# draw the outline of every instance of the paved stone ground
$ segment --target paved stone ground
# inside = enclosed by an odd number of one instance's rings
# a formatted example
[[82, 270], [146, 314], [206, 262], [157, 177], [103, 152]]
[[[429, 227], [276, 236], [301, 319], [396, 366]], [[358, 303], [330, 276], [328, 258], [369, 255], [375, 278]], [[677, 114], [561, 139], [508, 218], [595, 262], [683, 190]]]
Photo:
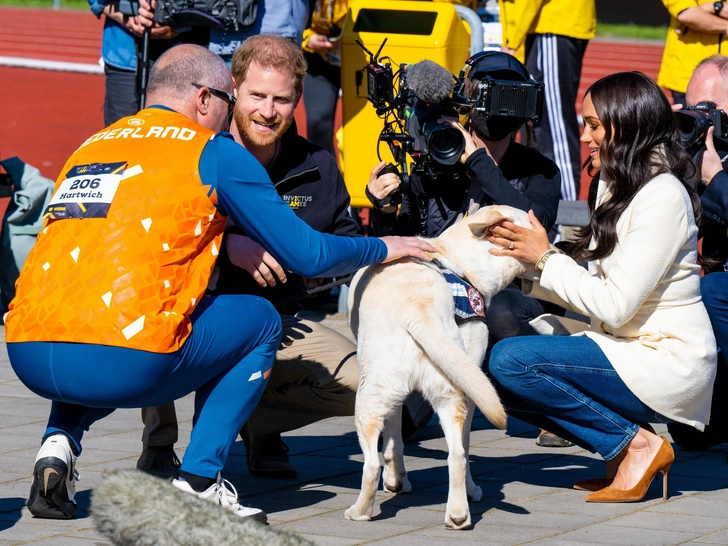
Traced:
[[[494, 430], [481, 415], [475, 420], [472, 438], [472, 468], [476, 482], [484, 489], [483, 501], [471, 505], [474, 527], [467, 531], [446, 531], [443, 525], [447, 488], [446, 446], [436, 423], [421, 431], [405, 446], [406, 460], [413, 491], [410, 495], [390, 496], [378, 493], [373, 522], [346, 522], [343, 511], [355, 501], [360, 482], [362, 458], [351, 418], [329, 419], [285, 436], [300, 476], [294, 481], [252, 478], [247, 472], [242, 442], [235, 443], [224, 474], [237, 487], [245, 503], [266, 509], [272, 526], [301, 534], [321, 546], [344, 546], [375, 543], [383, 546], [456, 545], [504, 545], [527, 544], [568, 546], [586, 544], [632, 545], [728, 544], [728, 467], [725, 447], [695, 454], [676, 450], [677, 460], [669, 474], [669, 501], [661, 501], [661, 484], [654, 482], [645, 502], [633, 504], [585, 504], [584, 493], [570, 489], [575, 481], [601, 475], [603, 464], [598, 457], [578, 448], [546, 449], [535, 446], [536, 429], [512, 419], [507, 432]], [[85, 438], [83, 455], [79, 460], [79, 512], [76, 520], [66, 521], [34, 519], [24, 506], [30, 483], [30, 474], [50, 405], [30, 392], [18, 381], [10, 367], [3, 342], [0, 352], [0, 545], [25, 544], [56, 546], [109, 545], [95, 530], [88, 510], [93, 489], [110, 469], [133, 469], [140, 450], [141, 425], [138, 410], [120, 410], [95, 425]], [[181, 455], [191, 426], [192, 396], [176, 403], [181, 425], [179, 451]], [[348, 333], [344, 316], [321, 316], [326, 324]]]

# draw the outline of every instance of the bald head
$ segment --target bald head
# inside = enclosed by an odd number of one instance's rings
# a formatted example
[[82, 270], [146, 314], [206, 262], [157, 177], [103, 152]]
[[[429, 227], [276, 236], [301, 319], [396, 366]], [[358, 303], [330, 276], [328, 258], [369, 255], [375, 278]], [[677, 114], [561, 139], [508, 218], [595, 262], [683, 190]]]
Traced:
[[231, 76], [226, 64], [221, 58], [204, 47], [188, 44], [184, 44], [172, 48], [163, 54], [155, 63], [150, 73], [148, 87], [148, 104], [160, 104], [172, 106], [176, 103], [192, 100], [198, 90], [192, 85], [194, 83], [231, 93], [233, 89]]
[[728, 57], [720, 55], [714, 55], [702, 61], [695, 70], [688, 84], [686, 92], [686, 101], [688, 106], [693, 106], [697, 103], [707, 101], [714, 102], [718, 108], [728, 112]]

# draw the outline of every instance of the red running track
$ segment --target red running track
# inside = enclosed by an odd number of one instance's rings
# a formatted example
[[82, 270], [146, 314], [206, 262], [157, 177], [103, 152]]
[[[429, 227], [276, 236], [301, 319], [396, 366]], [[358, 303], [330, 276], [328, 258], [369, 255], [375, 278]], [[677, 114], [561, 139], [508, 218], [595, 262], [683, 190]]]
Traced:
[[[102, 106], [104, 89], [103, 76], [0, 66], [0, 158], [16, 155], [40, 169], [46, 177], [56, 178], [69, 155], [89, 136], [103, 126]], [[102, 23], [88, 11], [54, 11], [50, 10], [0, 7], [0, 56], [94, 64], [98, 63], [101, 41]], [[653, 78], [657, 77], [663, 48], [661, 44], [591, 40], [585, 56], [577, 108], [587, 87], [601, 77], [614, 72], [626, 70], [639, 70]], [[305, 113], [299, 108], [297, 115], [300, 129], [305, 129]], [[581, 198], [586, 196], [586, 183], [582, 183]]]

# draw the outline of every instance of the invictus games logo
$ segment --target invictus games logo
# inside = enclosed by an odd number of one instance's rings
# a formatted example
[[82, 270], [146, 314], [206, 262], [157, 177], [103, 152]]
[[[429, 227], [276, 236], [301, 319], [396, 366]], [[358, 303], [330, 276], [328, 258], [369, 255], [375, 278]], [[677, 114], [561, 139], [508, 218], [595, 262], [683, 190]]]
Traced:
[[127, 121], [127, 125], [134, 126], [140, 126], [144, 124], [146, 122], [142, 119], [136, 118], [132, 118]]

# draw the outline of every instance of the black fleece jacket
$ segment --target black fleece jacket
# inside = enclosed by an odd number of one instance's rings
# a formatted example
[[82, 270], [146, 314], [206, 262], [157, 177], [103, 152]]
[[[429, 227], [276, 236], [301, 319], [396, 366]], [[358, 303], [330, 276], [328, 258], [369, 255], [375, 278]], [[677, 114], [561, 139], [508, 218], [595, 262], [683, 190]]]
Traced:
[[[538, 152], [512, 141], [498, 167], [483, 148], [471, 153], [464, 166], [467, 172], [456, 178], [443, 173], [436, 181], [426, 176], [419, 179], [427, 198], [427, 216], [425, 224], [425, 236], [430, 237], [437, 236], [456, 221], [458, 214], [466, 212], [471, 199], [482, 206], [496, 205], [508, 205], [526, 211], [532, 209], [543, 226], [549, 230], [555, 222], [560, 194], [560, 171], [554, 163]], [[373, 223], [374, 232], [378, 235], [393, 233], [408, 235], [417, 233], [420, 219], [412, 194], [404, 194], [400, 214], [385, 214], [375, 209]]]

